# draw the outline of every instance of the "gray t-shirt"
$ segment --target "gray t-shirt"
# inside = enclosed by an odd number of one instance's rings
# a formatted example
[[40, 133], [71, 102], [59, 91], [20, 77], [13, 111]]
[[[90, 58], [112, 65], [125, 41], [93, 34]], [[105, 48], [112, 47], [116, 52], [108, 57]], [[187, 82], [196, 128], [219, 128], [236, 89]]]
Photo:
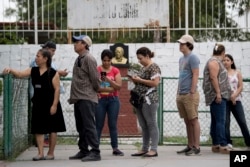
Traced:
[[198, 57], [194, 54], [191, 52], [190, 54], [186, 56], [182, 56], [179, 60], [179, 88], [178, 93], [182, 94], [189, 93], [190, 93], [192, 82], [193, 73], [192, 75], [192, 69], [196, 69], [199, 68], [200, 61]]

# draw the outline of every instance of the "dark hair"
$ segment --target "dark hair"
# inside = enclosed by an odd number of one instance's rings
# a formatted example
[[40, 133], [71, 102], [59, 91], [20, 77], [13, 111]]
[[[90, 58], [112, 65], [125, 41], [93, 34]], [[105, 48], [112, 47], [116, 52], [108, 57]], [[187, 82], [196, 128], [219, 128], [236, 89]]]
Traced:
[[88, 50], [89, 50], [89, 46], [86, 42], [82, 40], [81, 42], [82, 44], [86, 44], [85, 49]]
[[190, 51], [191, 50], [192, 51], [194, 47], [193, 44], [192, 44], [188, 42], [186, 44]]
[[231, 64], [231, 68], [236, 70], [236, 66], [234, 62], [234, 60], [232, 56], [233, 55], [227, 54], [225, 54], [225, 57], [227, 57], [234, 63]]
[[218, 44], [216, 43], [214, 48], [213, 51], [213, 55], [217, 56], [223, 54], [221, 53], [225, 52], [225, 48], [224, 45], [220, 44]]
[[103, 58], [105, 57], [109, 57], [107, 58], [112, 59], [114, 57], [113, 52], [109, 49], [104, 49], [101, 54], [101, 60], [105, 59]]
[[44, 44], [40, 46], [43, 48], [52, 48], [56, 49], [56, 43], [52, 41], [48, 41]]
[[153, 58], [154, 56], [154, 52], [150, 52], [152, 51], [146, 47], [142, 47], [138, 49], [136, 53], [137, 55], [140, 54], [144, 56], [144, 57], [149, 56], [149, 58]]
[[47, 58], [47, 63], [46, 61], [47, 68], [50, 68], [51, 67], [52, 57], [51, 53], [46, 49], [41, 49], [37, 52], [40, 52], [43, 57], [46, 58]]

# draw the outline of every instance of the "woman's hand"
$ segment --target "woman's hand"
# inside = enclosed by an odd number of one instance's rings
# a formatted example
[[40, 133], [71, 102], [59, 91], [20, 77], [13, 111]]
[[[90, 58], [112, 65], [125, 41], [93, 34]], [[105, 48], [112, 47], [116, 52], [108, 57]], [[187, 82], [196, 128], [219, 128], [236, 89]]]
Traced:
[[216, 97], [215, 102], [219, 104], [221, 103], [222, 99], [221, 94], [217, 94]]
[[138, 76], [132, 76], [131, 79], [134, 83], [140, 83], [140, 82], [142, 79]]
[[7, 74], [11, 73], [11, 68], [7, 67], [9, 68], [5, 68], [3, 71], [3, 74]]
[[57, 106], [52, 105], [50, 109], [50, 114], [52, 115], [56, 114], [57, 108]]
[[234, 106], [236, 103], [236, 94], [234, 92], [231, 96], [231, 100]]

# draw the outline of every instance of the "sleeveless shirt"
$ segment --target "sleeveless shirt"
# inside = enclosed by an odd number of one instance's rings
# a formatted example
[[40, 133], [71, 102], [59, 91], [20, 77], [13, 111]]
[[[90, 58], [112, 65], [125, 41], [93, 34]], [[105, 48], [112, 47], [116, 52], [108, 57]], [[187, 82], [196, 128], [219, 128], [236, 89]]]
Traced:
[[[203, 76], [203, 91], [205, 95], [205, 102], [207, 106], [209, 105], [215, 100], [216, 96], [216, 92], [212, 84], [210, 77], [210, 72], [208, 68], [208, 63], [214, 60], [216, 60], [219, 65], [219, 72], [217, 77], [218, 79], [219, 84], [219, 88], [221, 93], [222, 98], [229, 100], [231, 94], [231, 90], [228, 79], [228, 75], [227, 71], [224, 66], [220, 60], [214, 57], [211, 57], [207, 62], [204, 69]], [[212, 70], [211, 68], [210, 70]]]

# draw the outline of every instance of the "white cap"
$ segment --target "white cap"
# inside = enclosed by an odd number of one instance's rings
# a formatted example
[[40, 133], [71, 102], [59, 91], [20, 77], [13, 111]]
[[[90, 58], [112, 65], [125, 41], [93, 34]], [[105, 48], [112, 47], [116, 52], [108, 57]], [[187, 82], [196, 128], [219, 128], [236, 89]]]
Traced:
[[185, 35], [184, 35], [178, 40], [176, 40], [180, 43], [189, 43], [193, 45], [194, 44], [194, 40], [193, 37], [187, 34]]
[[90, 37], [87, 35], [81, 35], [79, 36], [73, 36], [72, 39], [73, 42], [78, 41], [83, 41], [90, 47], [92, 45], [92, 41]]

